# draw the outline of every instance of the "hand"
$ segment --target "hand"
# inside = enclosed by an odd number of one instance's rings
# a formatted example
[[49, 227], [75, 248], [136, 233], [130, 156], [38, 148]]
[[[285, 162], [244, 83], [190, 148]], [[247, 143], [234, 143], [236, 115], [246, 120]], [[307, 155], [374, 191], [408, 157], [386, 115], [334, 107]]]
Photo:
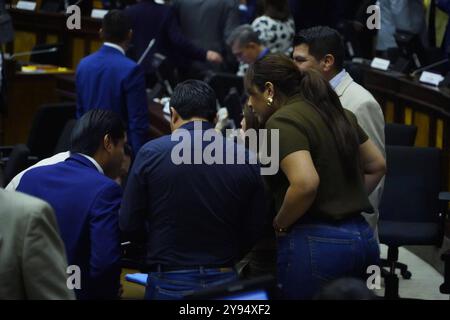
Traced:
[[288, 232], [288, 228], [282, 228], [278, 225], [277, 221], [277, 217], [275, 217], [273, 221], [273, 226], [275, 231], [276, 237], [279, 237], [286, 236]]
[[221, 64], [223, 61], [223, 57], [217, 52], [209, 50], [208, 52], [207, 50], [207, 61], [213, 63], [217, 64]]

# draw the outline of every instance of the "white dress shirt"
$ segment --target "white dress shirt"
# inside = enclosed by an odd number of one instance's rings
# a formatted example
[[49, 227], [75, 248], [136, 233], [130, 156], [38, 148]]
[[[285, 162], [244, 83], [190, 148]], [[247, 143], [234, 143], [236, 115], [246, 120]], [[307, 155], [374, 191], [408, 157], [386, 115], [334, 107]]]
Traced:
[[125, 50], [120, 46], [116, 44], [109, 42], [104, 42], [104, 44], [103, 45], [114, 48], [121, 52], [124, 56], [125, 54]]
[[87, 155], [80, 153], [78, 153], [82, 156], [91, 161], [100, 173], [104, 174], [104, 172], [102, 168], [95, 159]]

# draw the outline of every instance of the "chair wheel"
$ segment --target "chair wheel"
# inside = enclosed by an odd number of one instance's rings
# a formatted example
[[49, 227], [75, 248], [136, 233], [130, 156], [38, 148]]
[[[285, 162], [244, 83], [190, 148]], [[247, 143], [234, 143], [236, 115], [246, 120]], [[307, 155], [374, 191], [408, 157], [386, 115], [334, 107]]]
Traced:
[[406, 272], [402, 272], [401, 274], [403, 278], [407, 280], [411, 279], [412, 275], [413, 274], [409, 271], [404, 271]]

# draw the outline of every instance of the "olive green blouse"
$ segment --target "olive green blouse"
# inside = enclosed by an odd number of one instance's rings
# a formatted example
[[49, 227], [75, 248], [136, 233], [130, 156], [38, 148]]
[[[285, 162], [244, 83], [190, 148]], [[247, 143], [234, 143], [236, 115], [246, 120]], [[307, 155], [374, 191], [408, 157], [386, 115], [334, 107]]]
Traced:
[[[329, 220], [341, 220], [363, 212], [373, 212], [365, 187], [363, 174], [360, 169], [352, 178], [345, 174], [342, 161], [339, 155], [336, 141], [330, 129], [313, 106], [299, 95], [292, 98], [271, 116], [266, 123], [266, 130], [279, 129], [279, 158], [280, 162], [288, 155], [298, 151], [306, 150], [310, 152], [315, 167], [320, 178], [320, 182], [315, 200], [309, 210], [304, 214]], [[282, 204], [290, 182], [280, 168], [277, 174], [273, 176], [266, 176], [268, 185], [274, 195], [275, 208], [278, 212]], [[367, 141], [368, 137], [358, 124], [355, 115], [349, 111], [345, 110], [347, 117], [357, 132], [360, 144]], [[270, 148], [274, 151], [272, 140]]]

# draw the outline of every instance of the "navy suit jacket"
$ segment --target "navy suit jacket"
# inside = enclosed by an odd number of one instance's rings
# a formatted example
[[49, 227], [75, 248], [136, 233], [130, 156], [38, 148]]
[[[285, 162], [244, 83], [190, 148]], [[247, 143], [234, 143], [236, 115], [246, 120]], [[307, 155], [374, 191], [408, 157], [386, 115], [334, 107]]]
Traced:
[[117, 297], [119, 287], [120, 271], [120, 234], [118, 224], [118, 212], [122, 197], [122, 190], [114, 181], [100, 173], [91, 161], [79, 154], [74, 154], [65, 161], [57, 164], [32, 169], [25, 173], [21, 180], [17, 190], [42, 199], [48, 202], [54, 209], [59, 227], [61, 237], [65, 245], [69, 265], [78, 265], [81, 270], [81, 290], [75, 290], [78, 298], [83, 299], [105, 298], [110, 299]]
[[[196, 122], [188, 122], [172, 134], [153, 140], [142, 147], [136, 158], [129, 176], [120, 214], [120, 226], [124, 232], [137, 232], [145, 228], [147, 235], [147, 265], [160, 264], [172, 266], [231, 266], [252, 248], [261, 235], [268, 216], [265, 209], [265, 194], [259, 164], [248, 164], [250, 159], [255, 160], [255, 155], [246, 150], [243, 146], [227, 140], [219, 133], [215, 132], [213, 124], [205, 122], [197, 122], [200, 130], [195, 129]], [[199, 141], [205, 132], [214, 133], [210, 139], [223, 145], [224, 160], [231, 153], [235, 159], [247, 159], [246, 164], [174, 164], [173, 153], [178, 154], [191, 150], [187, 158], [192, 162], [195, 154], [206, 152], [206, 148], [211, 148], [211, 142]]]
[[119, 50], [104, 45], [96, 52], [88, 56], [81, 60], [78, 66], [76, 74], [77, 102], [77, 119], [91, 109], [107, 109], [121, 114], [122, 118], [128, 125], [128, 140], [132, 147], [134, 154], [136, 154], [141, 146], [148, 141], [149, 127], [149, 119], [144, 75], [139, 65], [122, 54]]

